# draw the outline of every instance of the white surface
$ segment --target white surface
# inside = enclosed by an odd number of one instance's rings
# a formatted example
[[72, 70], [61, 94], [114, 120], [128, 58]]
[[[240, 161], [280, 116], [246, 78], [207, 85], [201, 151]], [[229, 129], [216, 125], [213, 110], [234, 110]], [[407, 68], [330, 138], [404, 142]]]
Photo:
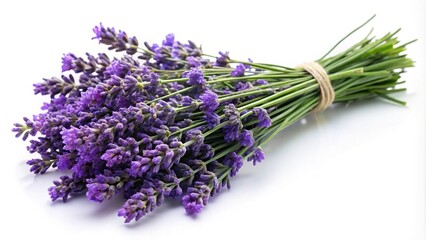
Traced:
[[[1, 224], [0, 239], [163, 239], [170, 237], [177, 239], [386, 239], [422, 240], [426, 238], [425, 101], [426, 5], [424, 0], [386, 1], [357, 0], [351, 1], [262, 1], [235, 3], [231, 1], [190, 2], [180, 1], [51, 1], [4, 1], [0, 2], [1, 50], [0, 63], [2, 84], [1, 99], [1, 148], [2, 152], [0, 214]], [[90, 40], [92, 27], [101, 22], [106, 26], [114, 26], [137, 36], [140, 41], [160, 42], [166, 33], [173, 32], [181, 40], [191, 39], [203, 45], [206, 52], [215, 53], [220, 50], [231, 50], [231, 56], [293, 66], [319, 57], [339, 39], [374, 13], [378, 16], [368, 27], [346, 42], [346, 47], [361, 38], [374, 25], [377, 36], [402, 26], [403, 30], [399, 35], [404, 42], [418, 37], [418, 42], [409, 47], [408, 53], [416, 62], [417, 67], [409, 70], [403, 77], [407, 81], [408, 93], [399, 96], [408, 101], [408, 107], [398, 107], [379, 100], [356, 103], [347, 107], [339, 106], [308, 118], [305, 125], [297, 124], [281, 133], [266, 149], [267, 160], [255, 168], [247, 164], [233, 181], [233, 188], [213, 198], [202, 214], [195, 218], [187, 217], [179, 204], [168, 202], [138, 223], [126, 225], [115, 215], [121, 200], [110, 201], [100, 205], [82, 198], [70, 200], [68, 204], [50, 203], [46, 189], [59, 174], [51, 173], [41, 176], [32, 176], [24, 162], [31, 157], [25, 150], [26, 143], [14, 138], [10, 130], [14, 122], [38, 112], [43, 99], [32, 95], [32, 84], [46, 77], [60, 74], [60, 60], [63, 53], [72, 52], [81, 55], [88, 51], [94, 53], [107, 49]]]

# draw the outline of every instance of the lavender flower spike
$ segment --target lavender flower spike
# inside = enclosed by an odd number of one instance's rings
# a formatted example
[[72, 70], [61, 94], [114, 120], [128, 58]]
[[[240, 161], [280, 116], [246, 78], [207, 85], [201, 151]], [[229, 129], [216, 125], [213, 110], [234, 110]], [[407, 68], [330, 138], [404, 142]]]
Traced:
[[189, 215], [194, 215], [199, 213], [202, 211], [203, 207], [207, 205], [211, 190], [208, 186], [204, 185], [198, 185], [200, 186], [192, 187], [188, 188], [188, 192], [187, 193], [182, 199], [182, 203], [186, 211]]
[[95, 178], [87, 180], [87, 186], [86, 184], [88, 190], [86, 194], [87, 198], [94, 201], [98, 202], [102, 202], [106, 199], [110, 199], [114, 195], [124, 186], [124, 184], [128, 179], [128, 175], [124, 172], [118, 171], [114, 173], [110, 171], [106, 170], [104, 174], [98, 174]]
[[53, 181], [54, 186], [50, 187], [49, 187], [48, 191], [52, 201], [54, 201], [60, 198], [62, 198], [63, 202], [66, 202], [70, 196], [82, 193], [84, 190], [84, 184], [80, 181], [73, 178], [71, 178], [67, 176], [63, 176], [58, 180]]
[[263, 152], [261, 148], [260, 147], [256, 149], [255, 149], [253, 153], [248, 159], [248, 161], [252, 161], [254, 166], [257, 164], [255, 163], [259, 163], [265, 159], [264, 153]]
[[241, 156], [234, 152], [231, 152], [231, 153], [227, 155], [223, 161], [223, 164], [228, 166], [232, 169], [231, 170], [230, 176], [232, 177], [236, 176], [237, 173], [242, 166], [243, 164], [243, 159]]
[[240, 77], [244, 76], [244, 73], [246, 69], [244, 65], [242, 64], [238, 64], [240, 65], [237, 65], [235, 69], [231, 72], [231, 76], [234, 77]]
[[118, 212], [118, 216], [125, 218], [125, 223], [129, 223], [132, 220], [138, 221], [142, 217], [153, 210], [162, 203], [164, 197], [162, 192], [157, 189], [151, 187], [147, 188], [141, 188], [140, 192], [136, 193], [129, 198]]
[[218, 106], [219, 106], [219, 102], [217, 94], [209, 90], [205, 92], [200, 96], [200, 100], [202, 101], [202, 106], [201, 104], [200, 109], [207, 112], [211, 112], [215, 111]]
[[242, 130], [239, 137], [240, 141], [240, 145], [242, 146], [249, 147], [253, 145], [254, 141], [254, 139], [252, 131], [246, 130]]
[[68, 53], [69, 54], [65, 54], [62, 59], [62, 72], [69, 71], [67, 70], [72, 70], [74, 68], [73, 63], [76, 59], [76, 56], [74, 54]]
[[184, 73], [184, 77], [189, 77], [188, 84], [193, 85], [201, 85], [206, 83], [206, 81], [204, 78], [203, 72], [198, 68], [193, 68], [188, 72]]
[[258, 122], [257, 126], [259, 127], [263, 127], [267, 128], [271, 126], [272, 122], [266, 110], [262, 108], [256, 107], [252, 109], [255, 116], [257, 116], [258, 120]]

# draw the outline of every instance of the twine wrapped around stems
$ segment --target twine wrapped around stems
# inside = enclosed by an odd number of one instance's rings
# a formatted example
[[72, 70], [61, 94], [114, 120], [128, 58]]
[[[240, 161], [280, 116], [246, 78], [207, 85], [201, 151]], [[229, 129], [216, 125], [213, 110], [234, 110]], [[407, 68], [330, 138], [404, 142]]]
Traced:
[[334, 90], [332, 86], [329, 78], [327, 73], [323, 67], [319, 64], [316, 62], [307, 62], [303, 64], [298, 67], [302, 68], [309, 73], [317, 80], [320, 90], [321, 97], [320, 97], [318, 105], [313, 109], [314, 112], [318, 112], [323, 111], [327, 108], [333, 103], [335, 96]]

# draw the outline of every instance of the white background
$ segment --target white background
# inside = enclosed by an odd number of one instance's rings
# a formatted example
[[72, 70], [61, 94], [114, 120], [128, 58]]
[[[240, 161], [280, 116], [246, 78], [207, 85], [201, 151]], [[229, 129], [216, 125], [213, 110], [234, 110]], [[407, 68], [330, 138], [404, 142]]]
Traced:
[[[426, 238], [425, 101], [426, 5], [424, 0], [386, 1], [359, 0], [349, 1], [217, 1], [51, 1], [1, 1], [0, 6], [0, 56], [1, 82], [0, 106], [1, 156], [0, 239], [166, 239], [312, 239], [391, 239], [418, 240]], [[13, 123], [38, 112], [42, 102], [48, 100], [32, 94], [32, 84], [46, 77], [60, 75], [62, 53], [72, 52], [82, 56], [86, 51], [96, 53], [107, 49], [90, 38], [94, 35], [91, 29], [100, 22], [127, 31], [129, 35], [136, 35], [140, 41], [160, 42], [167, 33], [172, 32], [182, 41], [189, 39], [202, 44], [205, 51], [214, 54], [220, 50], [230, 50], [233, 57], [293, 66], [321, 57], [337, 40], [374, 14], [378, 14], [376, 19], [358, 34], [348, 40], [342, 47], [350, 45], [361, 38], [374, 26], [378, 36], [402, 26], [401, 41], [420, 39], [409, 47], [408, 53], [416, 62], [417, 67], [410, 69], [402, 76], [407, 82], [408, 92], [397, 96], [409, 102], [407, 107], [399, 107], [380, 100], [355, 103], [348, 106], [336, 106], [320, 114], [308, 116], [306, 124], [297, 124], [283, 131], [266, 149], [267, 160], [254, 168], [247, 163], [233, 182], [233, 188], [212, 199], [202, 214], [194, 218], [187, 216], [179, 203], [167, 201], [164, 205], [138, 223], [126, 225], [115, 215], [122, 202], [119, 198], [99, 205], [84, 198], [73, 199], [66, 204], [50, 202], [46, 190], [60, 174], [53, 172], [38, 177], [29, 173], [25, 161], [31, 157], [25, 150], [26, 143], [14, 138], [10, 130]]]

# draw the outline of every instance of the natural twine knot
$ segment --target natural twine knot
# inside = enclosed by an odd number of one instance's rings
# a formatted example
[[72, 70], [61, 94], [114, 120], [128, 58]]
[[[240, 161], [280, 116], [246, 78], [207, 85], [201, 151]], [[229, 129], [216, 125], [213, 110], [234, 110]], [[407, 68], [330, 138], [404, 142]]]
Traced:
[[315, 112], [319, 112], [324, 110], [330, 106], [333, 102], [335, 97], [335, 94], [328, 75], [324, 68], [319, 64], [316, 62], [307, 62], [303, 64], [298, 67], [302, 68], [309, 73], [315, 78], [318, 83], [320, 90], [321, 95], [318, 104], [313, 110]]

